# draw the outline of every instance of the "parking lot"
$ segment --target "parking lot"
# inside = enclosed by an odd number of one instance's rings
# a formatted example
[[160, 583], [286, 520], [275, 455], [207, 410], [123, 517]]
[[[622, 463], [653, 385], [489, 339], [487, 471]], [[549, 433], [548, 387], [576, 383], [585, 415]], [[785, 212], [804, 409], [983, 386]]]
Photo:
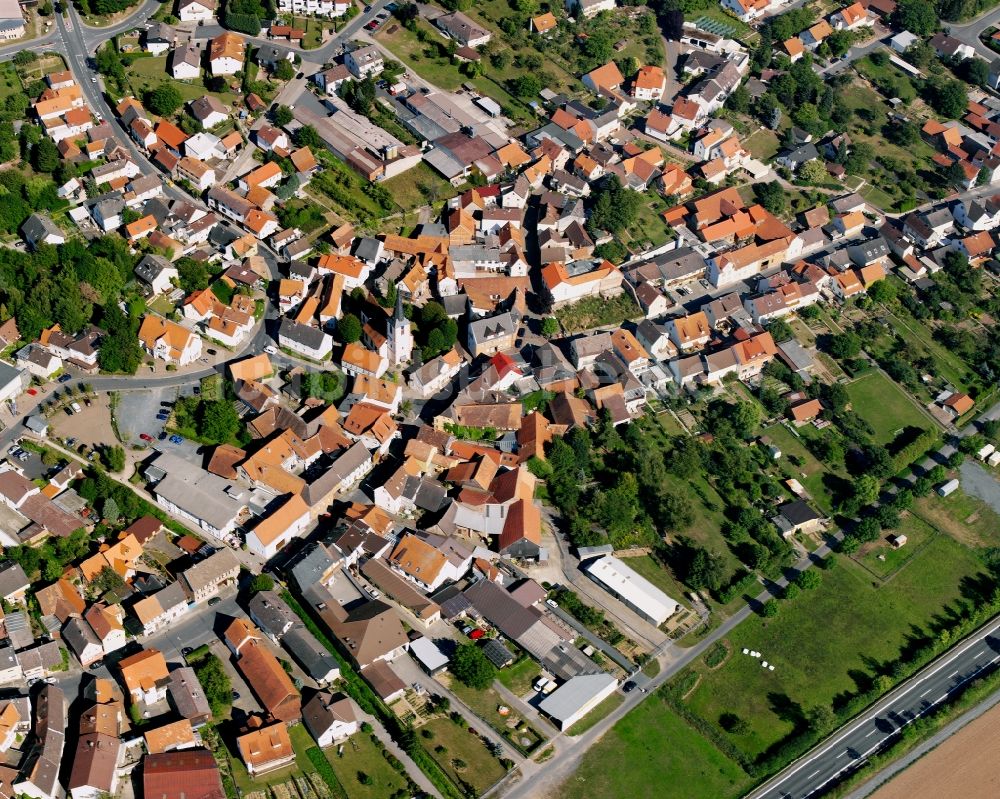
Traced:
[[173, 402], [178, 395], [178, 389], [174, 387], [121, 392], [119, 396], [116, 417], [119, 431], [124, 442], [138, 445], [142, 443], [141, 435], [146, 434], [155, 440], [163, 430], [164, 422], [156, 418], [158, 413], [163, 407], [162, 402]]

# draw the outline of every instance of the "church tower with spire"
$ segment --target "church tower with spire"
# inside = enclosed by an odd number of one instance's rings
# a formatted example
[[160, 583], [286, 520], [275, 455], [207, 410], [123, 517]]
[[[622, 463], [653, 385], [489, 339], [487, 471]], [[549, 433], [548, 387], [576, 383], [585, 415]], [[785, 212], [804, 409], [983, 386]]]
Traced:
[[413, 345], [413, 340], [410, 321], [405, 317], [403, 310], [403, 302], [401, 293], [397, 290], [396, 303], [394, 313], [387, 326], [388, 353], [390, 364], [394, 367], [410, 361], [412, 357]]

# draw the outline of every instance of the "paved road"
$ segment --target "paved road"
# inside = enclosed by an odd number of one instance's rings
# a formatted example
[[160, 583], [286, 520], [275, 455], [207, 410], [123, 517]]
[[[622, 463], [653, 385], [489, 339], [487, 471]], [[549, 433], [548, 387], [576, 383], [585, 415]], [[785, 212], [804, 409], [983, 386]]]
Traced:
[[972, 21], [960, 24], [950, 23], [945, 25], [953, 37], [974, 48], [978, 56], [990, 61], [998, 57], [996, 52], [992, 50], [979, 40], [980, 33], [990, 26], [1000, 26], [1000, 6], [990, 10]]
[[867, 758], [895, 737], [906, 726], [932, 709], [969, 681], [986, 670], [995, 668], [1000, 658], [1000, 620], [995, 620], [937, 660], [892, 692], [863, 715], [843, 728], [838, 734], [778, 775], [764, 786], [749, 795], [750, 799], [802, 799], [819, 794], [828, 785], [864, 763]]
[[845, 797], [845, 799], [863, 799], [871, 794], [897, 774], [903, 771], [910, 765], [934, 749], [969, 724], [1000, 703], [1000, 691], [997, 691], [982, 702], [947, 725], [939, 732], [921, 744], [915, 747], [903, 757], [888, 766]]

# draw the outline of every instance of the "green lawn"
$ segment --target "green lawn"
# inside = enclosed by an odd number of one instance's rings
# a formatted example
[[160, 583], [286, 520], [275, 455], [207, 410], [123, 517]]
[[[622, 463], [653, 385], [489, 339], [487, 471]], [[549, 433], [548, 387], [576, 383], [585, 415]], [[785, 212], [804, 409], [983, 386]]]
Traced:
[[942, 498], [935, 492], [926, 497], [917, 499], [914, 504], [914, 512], [947, 534], [973, 548], [1000, 547], [1000, 516], [983, 501], [958, 489], [948, 497]]
[[[894, 577], [876, 589], [869, 574], [848, 559], [839, 558], [834, 569], [822, 572], [822, 586], [781, 605], [779, 615], [771, 620], [755, 616], [740, 626], [728, 637], [734, 654], [719, 670], [709, 672], [703, 663], [695, 667], [702, 675], [701, 682], [687, 700], [691, 709], [707, 721], [717, 723], [721, 713], [733, 713], [749, 723], [747, 734], [731, 736], [734, 744], [754, 758], [794, 730], [794, 719], [818, 705], [829, 706], [839, 693], [856, 690], [855, 676], [871, 676], [871, 663], [895, 658], [915, 627], [922, 629], [960, 596], [961, 580], [980, 571], [981, 564], [970, 551], [946, 536], [937, 536]], [[777, 667], [773, 672], [761, 668], [760, 661], [741, 654], [743, 647], [762, 652], [763, 658]]]
[[577, 736], [581, 735], [611, 714], [624, 702], [624, 696], [616, 691], [605, 699], [596, 707], [592, 710], [583, 718], [575, 723], [567, 730], [567, 734], [571, 736]]
[[[829, 490], [824, 482], [824, 477], [827, 473], [827, 469], [816, 457], [811, 454], [802, 440], [783, 424], [775, 424], [763, 431], [782, 452], [783, 456], [779, 462], [790, 477], [798, 480], [815, 500], [817, 505], [823, 510], [830, 512], [833, 508], [833, 501]], [[792, 465], [788, 458], [791, 454], [805, 462], [802, 466]]]
[[499, 681], [509, 690], [517, 696], [525, 696], [541, 672], [540, 666], [530, 657], [525, 655], [521, 660], [506, 668], [501, 670], [498, 675]]
[[761, 128], [753, 133], [745, 140], [744, 144], [753, 157], [762, 161], [766, 161], [775, 156], [780, 148], [780, 143], [776, 134], [772, 131]]
[[628, 291], [624, 291], [614, 298], [589, 297], [557, 310], [555, 315], [567, 333], [571, 333], [609, 325], [620, 325], [624, 320], [641, 318], [641, 311]]
[[[459, 726], [447, 718], [437, 718], [422, 726], [419, 735], [427, 751], [431, 756], [458, 786], [464, 781], [472, 786], [479, 793], [490, 787], [506, 773], [504, 768], [497, 758], [490, 753], [480, 736], [471, 734], [466, 728]], [[430, 739], [424, 739], [423, 730], [429, 730], [434, 736]], [[445, 751], [437, 751], [438, 747], [443, 747]]]
[[[358, 732], [342, 745], [342, 755], [337, 755], [341, 747], [331, 747], [325, 750], [326, 756], [341, 783], [351, 799], [384, 799], [398, 790], [406, 787], [406, 782], [389, 764], [375, 745], [368, 734]], [[359, 778], [362, 773], [372, 778], [371, 784], [364, 785]]]
[[619, 799], [623, 797], [645, 797], [654, 795], [659, 799], [715, 799], [742, 794], [750, 785], [750, 780], [740, 767], [726, 757], [708, 740], [688, 725], [657, 696], [651, 696], [619, 722], [587, 753], [574, 775], [563, 785], [559, 795], [560, 799], [577, 799], [583, 795], [591, 799]]
[[168, 56], [138, 58], [125, 69], [131, 86], [137, 97], [141, 98], [147, 90], [151, 90], [163, 83], [169, 83], [177, 88], [186, 103], [210, 93], [226, 106], [232, 106], [239, 101], [235, 94], [228, 92], [208, 92], [200, 80], [181, 81], [173, 79], [167, 70]]
[[875, 431], [874, 437], [878, 443], [886, 444], [892, 441], [900, 430], [908, 426], [927, 428], [931, 427], [931, 422], [921, 414], [911, 399], [891, 380], [879, 372], [872, 372], [847, 385], [847, 391], [854, 411], [867, 421]]
[[[938, 533], [933, 527], [916, 515], [908, 512], [903, 514], [899, 527], [891, 531], [885, 531], [878, 541], [865, 545], [852, 557], [879, 578], [886, 579], [902, 568], [912, 559], [918, 556], [924, 547], [929, 544]], [[907, 541], [903, 548], [895, 549], [888, 542], [888, 535], [906, 535]]]
[[0, 105], [4, 102], [8, 96], [17, 95], [22, 93], [23, 89], [15, 67], [11, 61], [0, 62]]
[[458, 194], [458, 189], [431, 168], [427, 163], [422, 161], [415, 167], [398, 176], [385, 180], [381, 184], [391, 195], [396, 204], [407, 211], [429, 204], [438, 204]]
[[499, 715], [498, 709], [505, 704], [498, 693], [492, 688], [482, 691], [473, 690], [454, 678], [448, 681], [448, 687], [483, 721], [517, 747], [526, 752], [534, 751], [546, 739], [524, 721], [515, 732], [507, 726], [511, 718]]

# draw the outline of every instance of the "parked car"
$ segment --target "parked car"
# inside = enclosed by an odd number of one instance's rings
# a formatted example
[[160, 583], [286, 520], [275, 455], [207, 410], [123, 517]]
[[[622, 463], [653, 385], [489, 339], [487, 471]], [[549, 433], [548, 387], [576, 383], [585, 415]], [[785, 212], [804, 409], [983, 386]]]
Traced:
[[139, 436], [140, 439], [147, 442], [152, 442], [154, 439], [149, 434], [145, 433], [141, 433]]
[[264, 348], [264, 352], [269, 355], [275, 355], [279, 352], [276, 347], [272, 345], [269, 345]]
[[217, 605], [221, 603], [221, 597], [215, 596], [208, 600], [208, 605], [213, 606]]
[[27, 393], [32, 396], [36, 396], [38, 395], [38, 391], [37, 390], [33, 388], [29, 388], [28, 390], [27, 388]]
[[65, 373], [59, 377], [58, 380], [59, 383], [65, 383], [72, 380], [72, 375], [68, 373]]
[[71, 407], [74, 413], [78, 413], [82, 412], [82, 408], [78, 402], [75, 401], [71, 403]]
[[169, 436], [169, 441], [174, 444], [180, 444], [183, 442], [183, 438], [179, 435], [173, 434]]
[[158, 436], [158, 440], [162, 441], [167, 439], [167, 435], [168, 435], [165, 431], [161, 431], [159, 435]]
[[629, 693], [637, 687], [634, 681], [629, 680], [622, 685], [622, 691], [625, 693]]

